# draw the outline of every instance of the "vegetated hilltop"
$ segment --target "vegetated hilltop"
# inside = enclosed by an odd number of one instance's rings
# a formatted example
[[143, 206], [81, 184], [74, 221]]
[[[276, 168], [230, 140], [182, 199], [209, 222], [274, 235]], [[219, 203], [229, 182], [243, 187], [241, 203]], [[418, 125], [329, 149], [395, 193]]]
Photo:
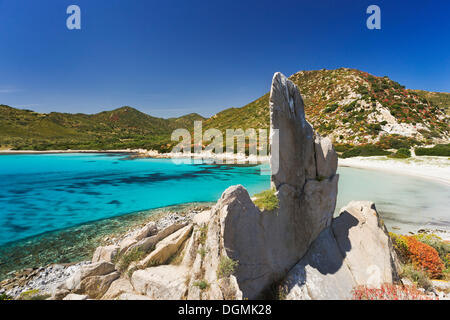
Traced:
[[197, 114], [190, 114], [177, 118], [163, 119], [150, 116], [130, 107], [124, 107], [111, 111], [107, 111], [91, 115], [62, 113], [53, 112], [48, 114], [43, 114], [27, 110], [16, 109], [5, 105], [0, 105], [0, 145], [5, 148], [36, 150], [86, 149], [84, 150], [106, 149], [145, 148], [150, 149], [161, 148], [170, 141], [170, 135], [173, 130], [181, 127], [192, 128], [194, 120], [203, 120], [206, 119]]
[[[410, 90], [387, 77], [377, 77], [355, 69], [342, 68], [334, 70], [301, 71], [288, 78], [298, 85], [304, 100], [306, 116], [308, 120], [321, 135], [329, 136], [336, 145], [351, 145], [377, 144], [384, 148], [388, 149], [399, 140], [402, 146], [421, 144], [430, 144], [448, 142], [450, 138], [449, 117], [444, 110], [448, 107], [450, 94], [437, 94], [424, 91]], [[226, 128], [269, 128], [269, 95], [267, 94], [242, 108], [233, 108], [225, 110], [213, 116], [204, 123], [204, 129], [217, 128], [222, 130]]]

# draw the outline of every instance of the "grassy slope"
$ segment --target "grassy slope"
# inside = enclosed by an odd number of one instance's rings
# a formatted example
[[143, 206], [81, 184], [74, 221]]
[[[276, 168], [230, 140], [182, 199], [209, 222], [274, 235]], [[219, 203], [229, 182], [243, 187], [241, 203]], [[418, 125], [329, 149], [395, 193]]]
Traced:
[[22, 149], [32, 149], [36, 150], [55, 149], [111, 149], [132, 147], [157, 147], [170, 141], [170, 133], [177, 127], [192, 127], [195, 120], [203, 120], [204, 118], [196, 114], [191, 114], [178, 118], [165, 119], [152, 117], [130, 107], [124, 107], [111, 111], [107, 111], [92, 115], [59, 113], [42, 114], [26, 110], [21, 110], [5, 106], [0, 106], [0, 145]]

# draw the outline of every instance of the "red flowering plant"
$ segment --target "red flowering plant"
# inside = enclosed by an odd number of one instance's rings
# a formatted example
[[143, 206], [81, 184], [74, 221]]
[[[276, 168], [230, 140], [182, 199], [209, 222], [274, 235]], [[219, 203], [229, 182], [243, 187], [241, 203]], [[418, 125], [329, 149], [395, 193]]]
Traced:
[[410, 258], [414, 265], [417, 269], [421, 269], [428, 273], [431, 278], [437, 279], [443, 276], [444, 264], [439, 256], [438, 252], [432, 247], [426, 244], [419, 241], [413, 237], [407, 237], [407, 244], [410, 255]]
[[416, 286], [407, 286], [391, 284], [382, 284], [380, 288], [374, 288], [366, 286], [359, 286], [353, 289], [353, 294], [352, 299], [355, 300], [436, 300], [439, 298], [434, 298], [426, 295], [422, 292], [418, 290]]

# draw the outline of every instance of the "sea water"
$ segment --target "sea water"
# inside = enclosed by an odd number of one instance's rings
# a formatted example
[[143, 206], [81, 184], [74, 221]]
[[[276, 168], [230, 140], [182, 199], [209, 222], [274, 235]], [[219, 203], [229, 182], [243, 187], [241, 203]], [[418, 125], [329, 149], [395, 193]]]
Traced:
[[46, 232], [70, 227], [84, 223], [118, 216], [134, 212], [184, 203], [216, 201], [227, 187], [241, 183], [252, 195], [270, 187], [269, 175], [261, 175], [260, 166], [236, 166], [208, 164], [197, 161], [185, 161], [180, 165], [169, 159], [144, 159], [126, 160], [128, 156], [121, 154], [47, 154], [43, 155], [10, 155], [0, 156], [0, 245]]
[[[102, 238], [111, 232], [124, 232], [128, 226], [141, 223], [160, 210], [177, 211], [185, 209], [188, 204], [198, 205], [217, 201], [225, 189], [231, 185], [242, 184], [252, 195], [271, 187], [268, 164], [250, 166], [218, 165], [197, 161], [187, 161], [180, 165], [168, 159], [138, 159], [130, 160], [127, 154], [44, 154], [40, 155], [0, 155], [0, 279], [12, 270], [41, 266], [54, 262], [70, 262], [88, 259]], [[374, 202], [388, 229], [401, 234], [423, 228], [450, 230], [450, 187], [428, 180], [378, 171], [341, 167], [337, 170], [340, 176], [335, 216], [350, 200], [369, 200]]]

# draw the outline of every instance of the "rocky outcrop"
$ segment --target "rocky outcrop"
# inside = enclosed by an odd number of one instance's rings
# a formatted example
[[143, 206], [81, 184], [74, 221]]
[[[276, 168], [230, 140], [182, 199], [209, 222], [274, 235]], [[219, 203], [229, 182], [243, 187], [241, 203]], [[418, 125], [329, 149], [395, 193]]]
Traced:
[[[312, 127], [305, 119], [303, 100], [296, 86], [281, 74], [277, 72], [274, 76], [270, 97], [272, 151], [278, 148], [279, 154], [272, 154], [271, 167], [279, 169], [272, 176], [272, 184], [276, 190], [279, 201], [279, 209], [272, 212], [261, 211], [253, 204], [247, 191], [241, 186], [234, 186], [226, 190], [212, 211], [212, 217], [217, 216], [218, 229], [224, 251], [220, 254], [240, 263], [234, 275], [244, 298], [254, 299], [268, 296], [273, 285], [282, 279], [306, 252], [309, 246], [322, 230], [330, 224], [336, 201], [338, 177], [336, 173], [337, 157], [330, 142], [325, 138], [315, 137]], [[279, 148], [274, 147], [276, 131], [277, 129]], [[209, 227], [214, 227], [212, 222]]]
[[165, 300], [179, 300], [184, 297], [187, 289], [186, 285], [186, 281], [188, 278], [188, 269], [182, 266], [164, 265], [136, 271], [132, 274], [131, 282], [133, 287], [137, 293], [144, 295], [152, 299]]
[[314, 241], [306, 254], [289, 273], [280, 289], [283, 296], [287, 299], [301, 300], [308, 299], [351, 299], [353, 288], [362, 285], [379, 287], [384, 283], [392, 283], [399, 280], [398, 272], [400, 267], [387, 231], [377, 212], [373, 203], [369, 202], [353, 202], [341, 209], [339, 217], [334, 219], [331, 226], [322, 231], [318, 238]]

